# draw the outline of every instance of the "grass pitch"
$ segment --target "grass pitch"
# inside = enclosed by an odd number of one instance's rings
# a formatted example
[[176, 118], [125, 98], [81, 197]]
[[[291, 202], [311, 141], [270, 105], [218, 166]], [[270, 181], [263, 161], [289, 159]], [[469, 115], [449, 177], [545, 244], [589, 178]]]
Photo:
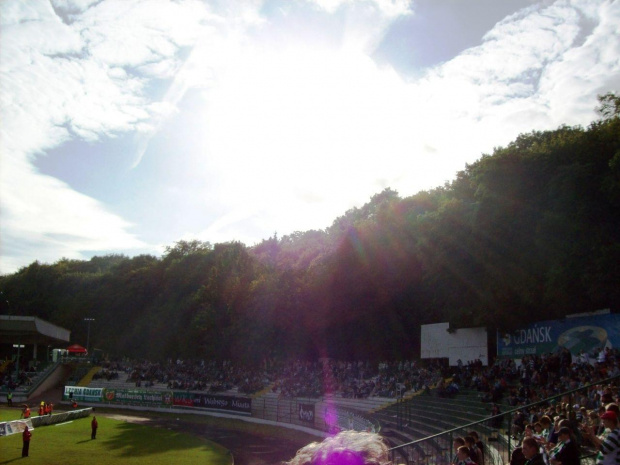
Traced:
[[[29, 456], [26, 460], [28, 464], [61, 465], [106, 464], [153, 465], [182, 465], [197, 464], [230, 465], [231, 457], [228, 450], [213, 442], [188, 434], [111, 419], [97, 415], [99, 427], [96, 440], [90, 440], [91, 432], [90, 424], [92, 417], [83, 418], [60, 424], [36, 428], [32, 432]], [[17, 434], [0, 438], [0, 464], [7, 464], [21, 459], [22, 439], [21, 434]], [[10, 409], [2, 408], [0, 412], [0, 421], [18, 420], [21, 412], [17, 409]]]

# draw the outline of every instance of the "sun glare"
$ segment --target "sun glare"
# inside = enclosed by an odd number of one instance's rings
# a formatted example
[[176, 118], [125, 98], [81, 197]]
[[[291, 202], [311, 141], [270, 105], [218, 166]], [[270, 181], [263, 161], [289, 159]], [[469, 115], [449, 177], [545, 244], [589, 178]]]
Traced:
[[[393, 71], [379, 69], [371, 59], [365, 55], [332, 50], [290, 49], [276, 52], [256, 47], [230, 65], [206, 95], [208, 122], [205, 134], [208, 153], [204, 154], [207, 169], [224, 178], [227, 201], [236, 204], [251, 201], [260, 210], [275, 204], [286, 212], [287, 222], [297, 229], [317, 225], [315, 214], [324, 215], [329, 208], [332, 220], [361, 198], [366, 198], [384, 187], [381, 181], [390, 182], [386, 169], [389, 163], [403, 163], [410, 148], [411, 119], [406, 107], [411, 103], [402, 97], [405, 85]], [[306, 209], [294, 207], [301, 200]]]

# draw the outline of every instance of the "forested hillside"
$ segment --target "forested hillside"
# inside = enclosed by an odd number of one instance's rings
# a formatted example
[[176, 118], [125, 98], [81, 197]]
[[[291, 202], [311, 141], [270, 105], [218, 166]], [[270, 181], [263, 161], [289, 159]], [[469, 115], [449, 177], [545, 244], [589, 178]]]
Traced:
[[35, 262], [15, 273], [0, 277], [0, 287], [10, 304], [1, 301], [0, 313], [37, 316], [72, 330], [73, 341], [86, 342], [85, 316], [97, 320], [91, 327], [90, 344], [114, 355], [154, 358], [199, 357], [257, 362], [272, 357], [399, 358], [419, 355], [419, 324], [448, 321], [455, 327], [485, 326], [507, 330], [525, 323], [605, 308], [620, 309], [620, 123], [617, 98], [609, 94], [600, 107], [601, 119], [584, 128], [570, 127], [521, 135], [514, 142], [466, 167], [451, 184], [403, 198], [390, 188], [373, 196], [365, 206], [348, 211], [324, 231], [308, 231], [268, 239], [251, 248], [239, 243], [214, 244], [182, 241], [168, 248], [162, 257], [110, 255], [85, 261], [63, 259], [51, 265]]

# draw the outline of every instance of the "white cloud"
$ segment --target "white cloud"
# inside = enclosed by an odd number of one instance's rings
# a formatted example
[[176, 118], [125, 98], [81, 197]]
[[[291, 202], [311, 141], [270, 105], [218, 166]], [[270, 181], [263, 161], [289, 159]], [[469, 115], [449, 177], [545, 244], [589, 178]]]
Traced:
[[[84, 38], [82, 25], [64, 23], [47, 2], [3, 2], [2, 7], [3, 29], [0, 45], [2, 54], [0, 88], [2, 124], [0, 144], [2, 167], [0, 174], [0, 196], [2, 204], [2, 271], [11, 270], [25, 258], [16, 257], [20, 243], [26, 242], [37, 248], [34, 254], [39, 259], [80, 256], [80, 251], [93, 250], [127, 249], [146, 246], [128, 231], [131, 224], [112, 213], [99, 202], [75, 191], [64, 183], [35, 171], [31, 164], [33, 157], [74, 137], [92, 141], [119, 131], [143, 130], [151, 115], [150, 103], [143, 96], [143, 80], [94, 56]], [[63, 6], [73, 13], [89, 7], [88, 2]], [[162, 46], [156, 49], [159, 56], [173, 51]]]
[[[274, 26], [261, 13], [261, 2], [224, 2], [212, 9], [207, 2], [154, 0], [53, 1], [53, 9], [49, 2], [1, 2], [0, 71], [1, 152], [0, 197], [2, 204], [2, 272], [36, 259], [53, 260], [63, 256], [79, 258], [84, 251], [148, 247], [133, 232], [138, 227], [112, 213], [112, 208], [71, 189], [67, 184], [35, 171], [32, 159], [72, 138], [94, 141], [120, 133], [136, 133], [140, 144], [136, 154], [127, 153], [127, 165], [138, 166], [153, 136], [165, 126], [190, 88], [203, 91], [204, 112], [194, 117], [208, 121], [194, 143], [208, 152], [194, 151], [186, 173], [205, 181], [191, 193], [215, 220], [196, 235], [211, 242], [237, 239], [249, 243], [272, 234], [325, 227], [348, 208], [361, 204], [388, 185], [406, 195], [441, 184], [482, 153], [513, 140], [518, 133], [570, 124], [587, 124], [594, 116], [595, 94], [618, 88], [620, 1], [581, 0], [537, 3], [501, 21], [484, 38], [482, 43], [412, 82], [405, 81], [389, 68], [376, 66], [369, 54], [393, 19], [412, 12], [412, 3], [400, 0], [314, 0], [322, 15], [342, 15], [344, 27], [338, 48], [332, 41], [301, 42], [294, 34], [277, 43], [260, 41], [262, 31]], [[163, 98], [148, 94], [153, 80], [171, 80]], [[176, 195], [186, 194], [186, 186], [178, 185]]]
[[569, 50], [558, 60], [548, 66], [542, 76], [540, 83], [540, 92], [550, 103], [555, 112], [554, 122], [558, 124], [583, 124], [582, 114], [593, 114], [593, 96], [620, 89], [620, 2], [601, 2], [598, 11], [597, 25], [583, 43]]
[[411, 12], [411, 6], [412, 2], [409, 0], [307, 0], [315, 4], [329, 13], [335, 13], [339, 8], [346, 7], [370, 7], [380, 13], [380, 15], [389, 18], [393, 18], [408, 14]]
[[[2, 261], [0, 265], [0, 272], [11, 271], [26, 264], [25, 257], [30, 261], [37, 259], [44, 261], [53, 261], [61, 257], [82, 258], [82, 251], [131, 249], [147, 247], [144, 243], [127, 231], [132, 225], [111, 213], [100, 203], [84, 195], [79, 194], [57, 179], [37, 173], [25, 159], [16, 157], [9, 158], [3, 155], [0, 176], [2, 187], [2, 198], [3, 208], [1, 228], [2, 240]], [[19, 250], [26, 244], [32, 250]]]
[[[519, 133], [554, 128], [562, 124], [586, 124], [595, 118], [596, 93], [605, 92], [614, 81], [617, 85], [620, 70], [617, 53], [619, 42], [618, 25], [619, 2], [598, 2], [596, 17], [590, 1], [585, 6], [590, 20], [599, 24], [593, 31], [586, 31], [581, 9], [568, 2], [559, 1], [547, 7], [534, 6], [508, 17], [485, 35], [483, 43], [429, 73], [419, 85], [439, 109], [436, 116], [444, 119], [431, 122], [456, 132], [457, 137], [442, 140], [441, 131], [427, 140], [443, 154], [460, 151], [465, 160], [473, 161], [482, 152], [489, 152], [494, 146], [503, 145], [514, 139]], [[471, 144], [471, 154], [458, 149], [454, 140]], [[585, 33], [589, 34], [583, 44], [577, 40]]]
[[54, 8], [62, 14], [68, 15], [73, 15], [81, 13], [85, 11], [94, 4], [100, 0], [52, 0], [51, 2]]
[[80, 16], [75, 26], [81, 30], [82, 36], [93, 59], [111, 66], [134, 67], [148, 64], [153, 65], [162, 61], [166, 62], [174, 57], [179, 47], [192, 45], [201, 22], [208, 14], [202, 3], [195, 1], [189, 1], [178, 3], [165, 0], [134, 1], [118, 0], [109, 0], [100, 3]]

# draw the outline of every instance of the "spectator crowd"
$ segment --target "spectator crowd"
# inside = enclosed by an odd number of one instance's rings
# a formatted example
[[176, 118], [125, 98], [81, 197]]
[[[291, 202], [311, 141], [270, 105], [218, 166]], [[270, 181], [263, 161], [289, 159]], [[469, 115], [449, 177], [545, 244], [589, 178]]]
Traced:
[[[171, 389], [211, 392], [215, 393], [235, 389], [240, 393], [251, 394], [269, 388], [284, 398], [303, 397], [314, 398], [336, 393], [344, 397], [355, 398], [381, 397], [396, 398], [407, 392], [423, 390], [441, 397], [453, 397], [463, 388], [478, 390], [482, 401], [493, 405], [497, 414], [499, 404], [514, 408], [534, 403], [570, 390], [577, 389], [593, 382], [620, 374], [620, 357], [616, 349], [605, 348], [592, 354], [573, 356], [565, 348], [556, 353], [525, 356], [518, 365], [513, 359], [498, 359], [492, 366], [485, 366], [478, 360], [452, 367], [433, 361], [414, 360], [373, 363], [366, 361], [340, 361], [329, 359], [314, 361], [265, 361], [258, 367], [238, 366], [229, 361], [185, 360], [168, 359], [164, 362], [126, 359], [102, 362], [103, 368], [94, 378], [114, 379], [121, 376], [138, 387], [150, 387], [157, 383]], [[572, 402], [589, 411], [599, 406], [603, 395], [598, 388], [593, 387], [572, 399], [562, 398], [560, 404]], [[583, 411], [573, 413], [584, 416]]]
[[216, 393], [236, 389], [241, 393], [250, 394], [269, 388], [283, 398], [302, 397], [316, 397], [338, 393], [344, 397], [365, 398], [374, 396], [395, 398], [409, 391], [427, 388], [440, 382], [446, 374], [446, 368], [435, 362], [424, 364], [415, 361], [383, 362], [376, 364], [361, 361], [351, 362], [328, 360], [314, 361], [264, 362], [261, 367], [247, 367], [237, 366], [230, 362], [174, 360], [170, 359], [164, 362], [125, 359], [120, 361], [102, 362], [103, 369], [92, 378], [109, 380], [122, 378], [138, 387], [150, 387], [156, 384], [164, 384], [169, 389], [175, 389]]

